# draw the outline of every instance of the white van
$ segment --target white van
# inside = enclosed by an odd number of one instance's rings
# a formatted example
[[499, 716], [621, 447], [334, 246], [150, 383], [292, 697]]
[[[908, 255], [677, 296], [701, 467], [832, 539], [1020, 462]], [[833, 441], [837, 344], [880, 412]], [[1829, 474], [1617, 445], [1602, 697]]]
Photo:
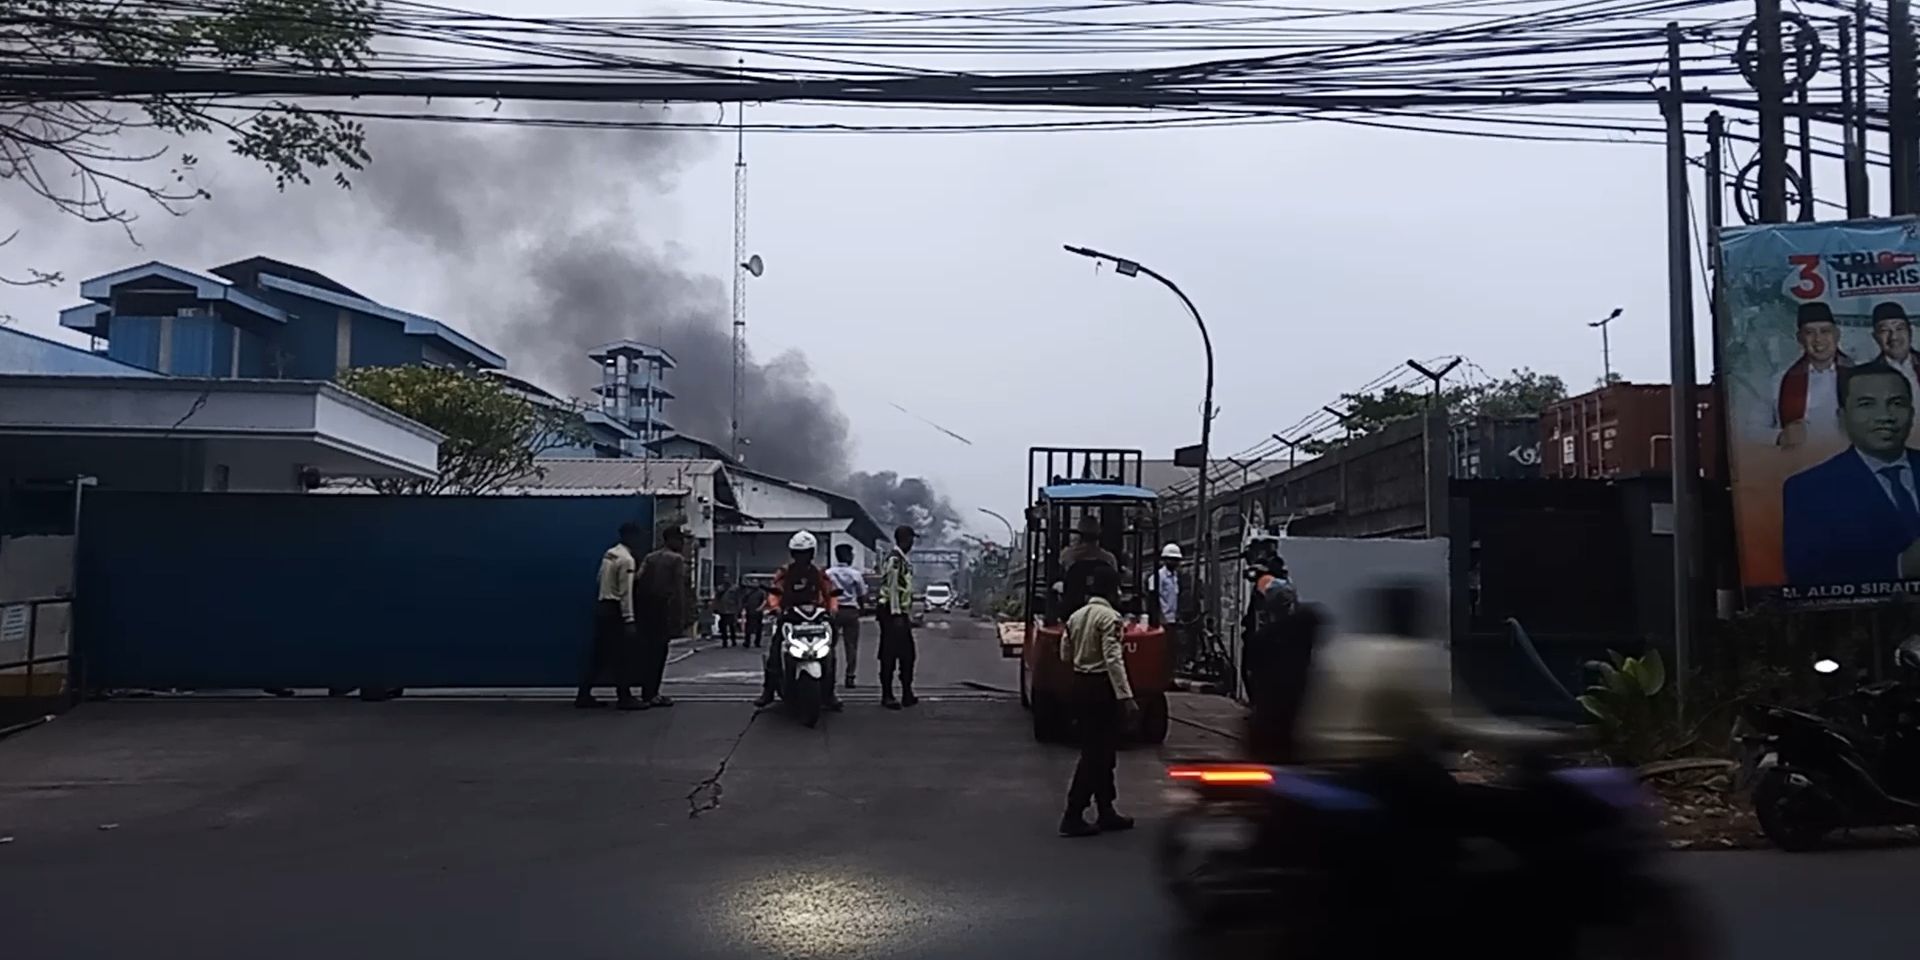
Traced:
[[949, 584], [943, 583], [937, 583], [927, 586], [925, 593], [925, 599], [929, 613], [947, 613], [951, 611], [953, 600], [953, 591]]

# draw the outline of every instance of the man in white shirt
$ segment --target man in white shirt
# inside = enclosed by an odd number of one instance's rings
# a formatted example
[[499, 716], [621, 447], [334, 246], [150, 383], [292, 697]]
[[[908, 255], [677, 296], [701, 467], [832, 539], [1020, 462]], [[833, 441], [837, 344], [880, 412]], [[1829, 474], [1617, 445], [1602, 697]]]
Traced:
[[826, 574], [833, 586], [837, 603], [834, 622], [839, 633], [845, 664], [844, 686], [851, 688], [855, 686], [856, 664], [859, 638], [861, 602], [867, 589], [863, 573], [852, 565], [854, 554], [852, 545], [843, 543], [835, 547], [835, 564], [827, 569]]
[[1913, 396], [1920, 397], [1920, 357], [1912, 352], [1911, 328], [1909, 318], [1901, 303], [1889, 301], [1875, 305], [1872, 312], [1873, 337], [1881, 352], [1877, 359], [1892, 367], [1907, 379]]
[[1775, 423], [1779, 430], [1777, 441], [1780, 446], [1790, 448], [1801, 446], [1811, 438], [1836, 439], [1839, 431], [1836, 415], [1837, 380], [1839, 369], [1853, 365], [1852, 361], [1840, 348], [1839, 328], [1830, 307], [1826, 303], [1813, 302], [1800, 305], [1797, 316], [1797, 338], [1803, 350], [1803, 355], [1782, 373], [1776, 386]]

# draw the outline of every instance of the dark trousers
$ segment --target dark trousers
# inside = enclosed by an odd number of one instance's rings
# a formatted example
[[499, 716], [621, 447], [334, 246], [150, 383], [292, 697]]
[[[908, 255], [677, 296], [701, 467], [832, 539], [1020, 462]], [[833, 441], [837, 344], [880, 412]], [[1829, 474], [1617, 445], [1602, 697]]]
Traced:
[[839, 634], [841, 653], [845, 666], [845, 675], [849, 684], [855, 678], [860, 630], [860, 619], [858, 609], [849, 607], [838, 610], [834, 617], [835, 625]]
[[911, 692], [914, 676], [916, 649], [910, 617], [903, 613], [881, 612], [879, 624], [879, 678], [883, 693], [891, 693], [894, 676], [897, 670], [903, 692]]
[[749, 646], [758, 646], [762, 643], [763, 621], [763, 614], [757, 611], [745, 614], [745, 631], [744, 642]]
[[661, 616], [644, 614], [638, 618], [637, 627], [638, 639], [636, 652], [639, 666], [637, 671], [641, 697], [650, 700], [658, 696], [663, 680], [670, 640], [676, 630]]
[[630, 634], [630, 625], [625, 622], [618, 601], [603, 600], [596, 602], [592, 643], [577, 693], [580, 699], [588, 699], [597, 680], [610, 675], [616, 687], [617, 696], [624, 700], [632, 696], [634, 660], [634, 642]]
[[731, 646], [737, 639], [739, 614], [722, 611], [719, 616], [719, 632], [723, 646]]
[[1074, 677], [1074, 704], [1081, 749], [1067, 798], [1067, 811], [1080, 814], [1092, 802], [1103, 808], [1111, 807], [1116, 797], [1114, 773], [1121, 726], [1118, 701], [1114, 695], [1110, 678], [1104, 673], [1076, 673]]

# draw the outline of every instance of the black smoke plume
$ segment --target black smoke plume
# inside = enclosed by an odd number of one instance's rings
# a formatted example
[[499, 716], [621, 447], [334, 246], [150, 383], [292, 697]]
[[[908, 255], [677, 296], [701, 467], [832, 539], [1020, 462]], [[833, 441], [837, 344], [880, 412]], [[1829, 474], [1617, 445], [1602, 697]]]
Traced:
[[[660, 243], [659, 197], [693, 153], [714, 141], [688, 134], [629, 129], [584, 130], [380, 123], [368, 129], [369, 167], [354, 176], [351, 195], [318, 185], [285, 193], [222, 191], [166, 237], [211, 256], [240, 256], [235, 244], [253, 242], [259, 252], [329, 272], [322, 249], [330, 243], [363, 243], [382, 228], [406, 238], [428, 255], [413, 270], [441, 275], [448, 295], [438, 314], [508, 355], [514, 371], [564, 395], [585, 396], [600, 375], [586, 351], [612, 340], [631, 338], [661, 346], [676, 357], [666, 418], [682, 431], [724, 445], [730, 432], [732, 352], [728, 283], [712, 273], [686, 268], [678, 251]], [[851, 429], [831, 390], [815, 379], [804, 355], [790, 351], [765, 360], [750, 356], [742, 371], [746, 464], [772, 474], [847, 492], [888, 525], [911, 521], [929, 538], [941, 538], [958, 519], [923, 479], [850, 472]], [[313, 224], [310, 250], [288, 249], [287, 232], [248, 242], [226, 228], [243, 223], [299, 224]], [[665, 110], [625, 106], [568, 108], [545, 105], [538, 112], [593, 120], [662, 118]]]
[[921, 478], [902, 478], [890, 470], [874, 473], [855, 472], [849, 477], [846, 494], [862, 502], [887, 532], [902, 524], [913, 526], [921, 536], [934, 543], [943, 542], [960, 528], [960, 517], [951, 503]]

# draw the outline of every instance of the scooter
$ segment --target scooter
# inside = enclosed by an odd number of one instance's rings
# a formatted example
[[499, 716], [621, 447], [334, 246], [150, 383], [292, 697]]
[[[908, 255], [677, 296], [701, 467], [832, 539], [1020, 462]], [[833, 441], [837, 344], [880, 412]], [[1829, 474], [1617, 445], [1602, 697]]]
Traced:
[[[1416, 927], [1428, 952], [1462, 951], [1537, 959], [1583, 956], [1584, 944], [1609, 943], [1623, 956], [1693, 960], [1716, 955], [1713, 939], [1687, 891], [1659, 876], [1652, 866], [1660, 843], [1649, 797], [1630, 771], [1605, 768], [1550, 768], [1540, 761], [1523, 766], [1518, 781], [1500, 785], [1459, 785], [1458, 831], [1423, 849], [1436, 857], [1426, 891], [1399, 902], [1378, 881], [1405, 868], [1409, 852], [1398, 843], [1381, 800], [1335, 772], [1253, 764], [1207, 762], [1174, 764], [1167, 771], [1178, 805], [1158, 840], [1157, 861], [1163, 885], [1195, 931], [1263, 929], [1285, 943], [1290, 954], [1309, 956], [1372, 956], [1398, 949], [1368, 941]], [[1492, 904], [1497, 914], [1484, 923], [1421, 923], [1425, 920], [1486, 912]]]
[[782, 613], [779, 630], [780, 640], [777, 646], [778, 696], [805, 726], [815, 727], [827, 701], [831, 679], [827, 673], [827, 661], [833, 654], [834, 635], [828, 612], [825, 608], [809, 604]]
[[[1894, 657], [1898, 679], [1862, 686], [1828, 699], [1811, 712], [1766, 703], [1745, 710], [1734, 733], [1742, 752], [1741, 784], [1752, 784], [1752, 804], [1764, 834], [1784, 851], [1804, 851], [1818, 848], [1837, 829], [1920, 824], [1920, 681], [1920, 638], [1903, 644]], [[1814, 664], [1814, 671], [1826, 677], [1838, 676], [1840, 663], [1825, 657]]]

